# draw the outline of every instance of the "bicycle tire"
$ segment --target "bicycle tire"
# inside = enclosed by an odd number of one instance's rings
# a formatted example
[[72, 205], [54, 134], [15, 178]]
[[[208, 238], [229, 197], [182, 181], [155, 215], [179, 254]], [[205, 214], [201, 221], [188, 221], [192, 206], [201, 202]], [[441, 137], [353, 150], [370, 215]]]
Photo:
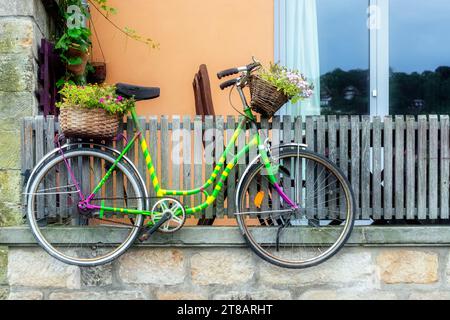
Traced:
[[240, 229], [247, 243], [250, 247], [259, 257], [272, 264], [283, 268], [300, 269], [315, 266], [329, 259], [337, 253], [344, 245], [350, 235], [353, 228], [355, 213], [354, 215], [355, 201], [352, 189], [346, 177], [336, 165], [326, 158], [313, 152], [302, 149], [300, 146], [290, 145], [285, 146], [281, 145], [275, 149], [280, 158], [299, 156], [315, 162], [316, 161], [330, 170], [335, 175], [342, 186], [344, 192], [347, 205], [347, 212], [345, 221], [345, 225], [337, 241], [330, 247], [328, 251], [312, 260], [298, 261], [290, 261], [275, 257], [257, 241], [251, 231], [251, 227], [247, 226], [243, 206], [246, 199], [245, 197], [251, 181], [258, 171], [262, 169], [263, 165], [258, 159], [248, 167], [240, 181], [237, 188], [236, 208], [237, 212], [236, 218]]

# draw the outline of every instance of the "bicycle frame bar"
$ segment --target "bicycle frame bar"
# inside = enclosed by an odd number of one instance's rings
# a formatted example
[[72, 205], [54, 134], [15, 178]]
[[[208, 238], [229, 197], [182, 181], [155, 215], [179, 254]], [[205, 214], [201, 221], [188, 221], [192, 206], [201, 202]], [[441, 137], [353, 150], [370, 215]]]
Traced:
[[[117, 165], [138, 139], [142, 150], [153, 187], [156, 193], [157, 197], [170, 196], [187, 196], [202, 193], [206, 194], [206, 200], [202, 203], [194, 207], [186, 208], [186, 214], [191, 214], [205, 209], [211, 205], [216, 200], [224, 185], [230, 172], [242, 157], [248, 153], [251, 147], [258, 147], [259, 154], [267, 172], [268, 179], [285, 201], [290, 204], [293, 208], [297, 207], [282, 190], [278, 184], [269, 158], [265, 147], [262, 143], [255, 123], [251, 122], [255, 133], [248, 144], [234, 156], [228, 164], [224, 167], [226, 159], [226, 155], [234, 148], [236, 140], [245, 128], [247, 123], [247, 118], [242, 119], [234, 133], [210, 176], [202, 186], [193, 189], [183, 190], [175, 190], [163, 189], [160, 184], [147, 145], [146, 141], [141, 129], [135, 109], [131, 109], [131, 116], [136, 128], [136, 133], [132, 140], [130, 140], [122, 152], [86, 200], [86, 205], [93, 209], [98, 209], [102, 211], [118, 212], [132, 214], [143, 214], [148, 215], [152, 212], [123, 208], [116, 208], [91, 205], [90, 202], [112, 174]], [[215, 185], [211, 194], [206, 191], [216, 180], [220, 173], [219, 181]], [[246, 115], [254, 119], [254, 117], [249, 108], [246, 108]]]

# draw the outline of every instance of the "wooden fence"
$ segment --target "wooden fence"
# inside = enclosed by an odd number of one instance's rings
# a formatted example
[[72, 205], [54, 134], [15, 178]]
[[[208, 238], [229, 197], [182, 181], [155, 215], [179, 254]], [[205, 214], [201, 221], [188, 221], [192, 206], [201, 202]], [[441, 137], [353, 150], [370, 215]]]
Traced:
[[[306, 143], [309, 149], [323, 154], [339, 165], [351, 182], [357, 201], [358, 219], [449, 219], [449, 116], [440, 116], [401, 116], [389, 117], [349, 116], [289, 117], [274, 117], [271, 121], [264, 120], [260, 123], [262, 134], [271, 137], [273, 145], [290, 142]], [[194, 117], [164, 116], [160, 117], [140, 118], [158, 174], [163, 187], [177, 189], [197, 186], [208, 177], [213, 168], [213, 161], [205, 161], [203, 154], [211, 151], [213, 158], [217, 161], [238, 123], [238, 119], [234, 116]], [[59, 128], [59, 122], [50, 116], [45, 119], [41, 116], [24, 119], [22, 129], [22, 169], [24, 176], [31, 170], [37, 161], [54, 148], [53, 139]], [[220, 195], [216, 204], [202, 213], [207, 218], [226, 215], [233, 216], [236, 182], [248, 163], [256, 154], [256, 149], [252, 149], [248, 158], [243, 159], [230, 174], [226, 190]], [[127, 154], [135, 163], [147, 183], [150, 195], [154, 196], [143, 157], [137, 146]], [[183, 199], [184, 204], [189, 205], [202, 202], [202, 194]], [[239, 137], [236, 149], [241, 149], [250, 137], [248, 132]], [[122, 124], [124, 134], [133, 129], [132, 121]], [[119, 149], [123, 148], [123, 141], [110, 143]]]

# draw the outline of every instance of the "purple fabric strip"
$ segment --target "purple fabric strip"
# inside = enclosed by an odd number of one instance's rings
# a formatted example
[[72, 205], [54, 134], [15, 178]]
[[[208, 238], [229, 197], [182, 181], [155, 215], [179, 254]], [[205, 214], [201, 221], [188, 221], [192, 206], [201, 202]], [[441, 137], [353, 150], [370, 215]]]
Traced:
[[298, 206], [285, 194], [280, 186], [276, 183], [275, 182], [274, 186], [276, 190], [283, 199], [285, 201], [292, 207], [296, 209], [298, 209]]

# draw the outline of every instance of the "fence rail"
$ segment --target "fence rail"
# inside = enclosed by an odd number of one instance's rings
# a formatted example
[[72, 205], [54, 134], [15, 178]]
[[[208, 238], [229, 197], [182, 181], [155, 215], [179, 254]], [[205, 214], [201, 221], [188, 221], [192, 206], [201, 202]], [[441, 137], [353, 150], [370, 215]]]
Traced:
[[[271, 138], [273, 145], [291, 142], [306, 143], [309, 149], [321, 153], [336, 163], [349, 178], [357, 201], [357, 215], [359, 219], [449, 219], [449, 176], [450, 172], [449, 127], [449, 115], [436, 116], [411, 116], [379, 117], [359, 116], [274, 117], [271, 121], [263, 120], [259, 125], [263, 134]], [[198, 117], [161, 116], [140, 119], [163, 187], [172, 189], [191, 188], [208, 178], [221, 154], [238, 123], [238, 119], [233, 116]], [[54, 149], [53, 138], [60, 129], [57, 119], [50, 116], [46, 118], [39, 116], [24, 118], [22, 128], [22, 171], [25, 176], [46, 153]], [[196, 215], [208, 218], [227, 215], [233, 218], [236, 183], [248, 163], [256, 154], [256, 150], [252, 149], [249, 156], [242, 159], [229, 176], [227, 186], [219, 197], [215, 205]], [[147, 184], [150, 195], [154, 196], [143, 156], [135, 147], [127, 156], [134, 161]], [[184, 198], [182, 203], [189, 205], [202, 202], [203, 194]], [[248, 142], [249, 132], [238, 137], [237, 147], [233, 154]], [[121, 127], [125, 136], [134, 129], [129, 118]], [[119, 149], [123, 148], [123, 140], [108, 144]], [[204, 154], [213, 156], [211, 162]]]

